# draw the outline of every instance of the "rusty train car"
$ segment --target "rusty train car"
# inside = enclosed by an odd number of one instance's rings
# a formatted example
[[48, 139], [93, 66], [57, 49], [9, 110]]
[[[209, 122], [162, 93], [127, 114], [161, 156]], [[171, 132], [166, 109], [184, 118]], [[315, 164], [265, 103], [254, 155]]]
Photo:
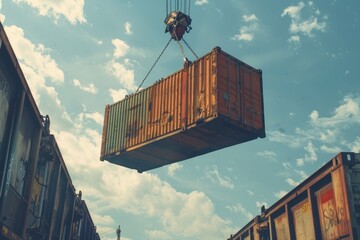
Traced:
[[22, 240], [29, 239], [91, 239], [95, 240], [100, 239], [85, 203], [76, 192], [58, 146], [53, 135], [50, 134], [50, 117], [41, 115], [31, 93], [24, 76], [3, 27], [0, 22], [0, 239]]
[[119, 102], [106, 106], [104, 117], [103, 135], [101, 151], [101, 160], [106, 160], [112, 163], [138, 170], [140, 172], [187, 159], [237, 144], [265, 137], [264, 105], [263, 100], [262, 71], [254, 68], [216, 47], [211, 52], [191, 63], [186, 63], [183, 69], [130, 96]]
[[257, 216], [245, 226], [227, 240], [288, 240], [292, 239], [297, 240], [333, 240], [337, 239], [360, 240], [360, 153], [342, 152], [333, 158], [322, 167], [273, 205], [267, 209], [263, 208], [261, 215]]

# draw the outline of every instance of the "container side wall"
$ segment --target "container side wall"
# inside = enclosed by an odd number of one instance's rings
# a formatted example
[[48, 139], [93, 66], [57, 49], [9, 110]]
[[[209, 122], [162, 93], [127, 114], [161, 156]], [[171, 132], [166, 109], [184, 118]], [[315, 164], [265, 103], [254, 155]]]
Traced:
[[289, 228], [288, 219], [286, 213], [281, 214], [281, 215], [274, 219], [275, 228], [276, 236], [278, 240], [290, 240]]
[[294, 224], [296, 240], [297, 239], [315, 240], [315, 234], [313, 228], [313, 221], [312, 214], [309, 201], [308, 200], [304, 200], [304, 201], [298, 204], [294, 207], [292, 209], [293, 220]]
[[357, 154], [352, 156], [349, 154], [346, 161], [348, 161], [350, 155], [356, 162], [352, 167], [350, 171], [346, 171], [347, 186], [346, 186], [348, 194], [347, 196], [349, 200], [348, 199], [352, 226], [353, 235], [355, 240], [356, 240], [360, 239], [360, 184], [360, 154]]
[[334, 209], [333, 210], [334, 216], [337, 216], [337, 221], [335, 224], [338, 230], [338, 238], [342, 239], [345, 237], [349, 236], [350, 232], [350, 219], [348, 213], [349, 206], [346, 200], [345, 199], [346, 192], [345, 181], [344, 170], [344, 166], [341, 166], [341, 167], [332, 172], [333, 184], [334, 196], [336, 204], [336, 208]]
[[107, 138], [108, 132], [107, 133], [108, 128], [109, 116], [109, 111], [110, 107], [108, 104], [105, 108], [104, 119], [103, 126], [102, 139], [101, 146], [101, 150], [100, 154], [101, 156], [105, 155], [106, 149]]
[[218, 93], [219, 113], [223, 116], [234, 122], [245, 126], [250, 129], [258, 131], [263, 131], [264, 127], [263, 106], [262, 77], [262, 71], [257, 70], [225, 53], [220, 51], [218, 55]]
[[216, 104], [213, 100], [216, 93], [216, 83], [214, 80], [216, 76], [216, 72], [214, 71], [212, 65], [217, 55], [212, 52], [206, 55], [195, 62], [188, 68], [188, 74], [187, 72], [188, 80], [188, 92], [187, 99], [188, 105], [187, 109], [188, 113], [187, 118], [187, 126], [193, 126], [199, 123], [206, 122], [206, 119], [213, 118], [216, 113]]

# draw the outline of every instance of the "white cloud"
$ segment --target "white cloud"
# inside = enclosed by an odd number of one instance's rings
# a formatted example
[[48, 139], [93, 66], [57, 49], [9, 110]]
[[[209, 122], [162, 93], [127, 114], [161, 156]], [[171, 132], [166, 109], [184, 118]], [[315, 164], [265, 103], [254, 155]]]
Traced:
[[265, 151], [259, 152], [255, 155], [257, 155], [266, 159], [269, 159], [273, 161], [276, 161], [276, 158], [277, 154], [275, 152], [267, 150], [263, 150]]
[[287, 144], [291, 147], [293, 148], [297, 148], [301, 147], [302, 143], [301, 139], [291, 135], [288, 135], [279, 131], [269, 131], [267, 132], [268, 138], [271, 142], [275, 142]]
[[300, 167], [305, 165], [305, 160], [303, 158], [300, 158], [296, 159], [297, 166], [299, 166]]
[[103, 44], [103, 41], [95, 38], [92, 40], [99, 46]]
[[121, 57], [125, 56], [128, 52], [130, 48], [130, 47], [125, 41], [118, 39], [114, 39], [113, 38], [112, 43], [115, 47], [115, 49], [113, 55], [115, 59], [121, 58]]
[[303, 8], [306, 5], [302, 2], [301, 2], [296, 6], [290, 6], [284, 9], [282, 14], [280, 15], [283, 17], [287, 15], [289, 15], [292, 19], [299, 20], [300, 18], [300, 12]]
[[309, 177], [303, 170], [296, 170], [296, 171], [301, 177], [301, 181], [303, 181]]
[[292, 165], [288, 162], [285, 162], [282, 164], [285, 169], [292, 169]]
[[62, 15], [72, 24], [83, 23], [87, 23], [84, 14], [84, 6], [85, 0], [59, 0], [55, 1], [47, 0], [14, 0], [12, 1], [18, 4], [21, 3], [29, 4], [28, 5], [38, 10], [39, 15], [53, 17], [57, 21]]
[[292, 36], [287, 40], [291, 43], [299, 44], [300, 42], [300, 36], [298, 35], [294, 35]]
[[254, 35], [258, 30], [258, 19], [255, 14], [251, 14], [253, 15], [244, 15], [242, 16], [244, 24], [245, 25], [241, 27], [239, 31], [239, 34], [234, 35], [231, 39], [239, 41], [244, 41], [249, 42], [253, 40], [254, 39]]
[[249, 42], [253, 40], [254, 36], [253, 34], [249, 33], [247, 33], [243, 28], [241, 29], [240, 30], [240, 34], [237, 34], [231, 39], [241, 41], [245, 41]]
[[250, 196], [254, 196], [255, 195], [253, 191], [249, 190], [247, 190], [247, 191]]
[[174, 176], [176, 172], [183, 168], [183, 166], [179, 163], [175, 163], [168, 166], [168, 175], [170, 176]]
[[350, 145], [352, 145], [351, 147], [351, 151], [356, 153], [360, 153], [360, 137], [357, 137], [355, 141]]
[[253, 219], [254, 217], [254, 215], [246, 209], [239, 203], [238, 204], [230, 206], [231, 205], [226, 206], [226, 209], [230, 210], [231, 212], [241, 214], [246, 217], [249, 221]]
[[341, 152], [341, 148], [337, 147], [330, 147], [323, 145], [319, 148], [323, 151], [323, 152], [336, 154], [337, 153]]
[[253, 15], [243, 15], [242, 17], [245, 22], [257, 21], [258, 20], [255, 14], [251, 14]]
[[136, 90], [137, 88], [134, 83], [134, 70], [132, 69], [127, 68], [127, 66], [114, 60], [112, 60], [107, 64], [106, 68], [107, 72], [116, 78], [120, 83], [123, 87], [132, 92]]
[[336, 138], [336, 130], [332, 130], [326, 129], [324, 130], [319, 133], [320, 135], [320, 140], [324, 142], [331, 142], [335, 140]]
[[114, 220], [111, 216], [107, 215], [101, 215], [94, 213], [95, 214], [91, 214], [91, 216], [94, 222], [101, 223], [101, 225], [114, 225], [115, 221]]
[[298, 183], [300, 182], [297, 182], [290, 178], [287, 178], [286, 181], [290, 186], [295, 187], [300, 184]]
[[97, 123], [97, 124], [102, 126], [103, 124], [103, 119], [104, 119], [103, 115], [98, 112], [93, 112], [95, 113], [86, 113], [85, 116], [86, 118], [91, 119], [96, 123]]
[[49, 54], [51, 50], [44, 47], [44, 45], [40, 44], [35, 45], [29, 40], [25, 38], [24, 31], [20, 28], [16, 26], [8, 26], [10, 27], [5, 27], [5, 29], [16, 54], [17, 58], [25, 65], [29, 67], [32, 67], [35, 72], [43, 78], [47, 78], [56, 83], [64, 83], [64, 75], [63, 71], [59, 68], [57, 63]]
[[[317, 17], [314, 16], [320, 16], [320, 10], [315, 8], [313, 1], [307, 8], [303, 2], [299, 2], [299, 4], [290, 6], [284, 9], [281, 15], [282, 17], [289, 16], [291, 20], [289, 30], [292, 36], [288, 39], [289, 43], [295, 43], [298, 47], [300, 43], [300, 36], [297, 34], [301, 34], [308, 37], [312, 37], [315, 31], [319, 31], [323, 32], [326, 30], [327, 24], [325, 21], [319, 22]], [[301, 11], [305, 11], [309, 14], [309, 18], [304, 19], [302, 17]], [[327, 18], [322, 18], [325, 20]]]
[[305, 157], [305, 161], [310, 162], [318, 161], [317, 160], [317, 156], [316, 152], [317, 150], [313, 144], [312, 142], [309, 142], [304, 148], [306, 152]]
[[23, 29], [16, 26], [6, 26], [5, 29], [25, 77], [36, 102], [43, 114], [47, 114], [51, 116], [52, 127], [60, 123], [61, 123], [63, 127], [71, 125], [71, 120], [60, 100], [57, 92], [56, 87], [64, 82], [64, 74], [54, 59], [50, 55], [51, 51], [41, 44], [35, 44], [26, 38]]
[[172, 239], [171, 236], [164, 231], [156, 230], [145, 230], [145, 232], [149, 240], [150, 239], [163, 240]]
[[326, 28], [327, 25], [326, 22], [318, 22], [318, 19], [313, 17], [312, 17], [307, 20], [305, 20], [301, 22], [295, 22], [291, 23], [290, 28], [290, 32], [295, 34], [297, 33], [301, 33], [305, 35], [310, 37], [313, 36], [313, 31], [316, 30], [324, 32]]
[[272, 142], [277, 142], [282, 143], [291, 147], [298, 148], [303, 147], [304, 151], [304, 156], [295, 160], [298, 167], [302, 167], [307, 163], [317, 161], [318, 157], [317, 155], [319, 150], [328, 153], [336, 153], [344, 150], [344, 145], [348, 150], [352, 149], [357, 150], [358, 148], [352, 144], [355, 142], [347, 137], [348, 140], [344, 140], [347, 133], [353, 129], [358, 127], [360, 123], [360, 94], [355, 95], [346, 95], [343, 99], [330, 115], [326, 117], [321, 116], [317, 110], [313, 110], [309, 115], [309, 121], [307, 126], [302, 126], [302, 128], [296, 127], [294, 135], [289, 135], [279, 131], [268, 131], [268, 139]]
[[128, 93], [126, 89], [118, 89], [120, 90], [109, 89], [109, 93], [113, 100], [113, 103], [117, 102], [125, 98], [126, 95], [128, 95]]
[[79, 88], [84, 91], [90, 93], [95, 94], [99, 91], [98, 90], [93, 83], [91, 83], [88, 85], [82, 85], [80, 81], [81, 80], [75, 79], [73, 79], [73, 85]]
[[208, 4], [208, 0], [196, 0], [195, 3], [195, 5], [201, 5]]
[[300, 175], [300, 180], [298, 181], [296, 181], [291, 178], [287, 178], [286, 181], [290, 186], [294, 187], [298, 186], [301, 182], [308, 178], [308, 175], [302, 170], [295, 170], [295, 173], [299, 175]]
[[[4, 15], [0, 13], [0, 22], [3, 23], [4, 23], [5, 19], [5, 16]], [[0, 11], [2, 8], [2, 0], [0, 0]]]
[[341, 125], [343, 126], [346, 125], [355, 123], [356, 124], [360, 124], [360, 96], [352, 96], [348, 95], [350, 96], [345, 96], [340, 106], [335, 109], [332, 116], [327, 118], [325, 117], [317, 119], [319, 120], [315, 123], [317, 123], [317, 127], [323, 127], [321, 128], [332, 127], [337, 127]]
[[161, 180], [158, 176], [148, 173], [139, 174], [135, 171], [104, 162], [99, 161], [99, 153], [101, 137], [96, 131], [89, 131], [89, 129], [83, 129], [81, 133], [76, 133], [65, 131], [55, 132], [56, 138], [60, 146], [64, 159], [76, 159], [76, 161], [66, 160], [66, 163], [73, 179], [75, 186], [80, 185], [84, 195], [85, 201], [88, 196], [93, 201], [87, 201], [91, 212], [100, 216], [105, 216], [104, 212], [113, 211], [123, 211], [129, 214], [143, 216], [154, 219], [160, 225], [160, 229], [155, 229], [175, 240], [179, 235], [183, 238], [202, 239], [203, 237], [220, 239], [223, 236], [228, 235], [235, 231], [229, 226], [230, 222], [219, 217], [215, 212], [214, 206], [212, 202], [204, 193], [196, 191], [188, 193], [177, 192], [169, 183]]
[[213, 166], [212, 169], [208, 169], [205, 173], [205, 176], [210, 179], [211, 179], [213, 183], [216, 183], [223, 187], [230, 189], [234, 189], [234, 185], [231, 181], [231, 179], [227, 177], [223, 177], [219, 174], [217, 166]]
[[132, 30], [132, 26], [130, 22], [125, 22], [124, 27], [126, 36], [127, 35], [132, 35], [133, 34]]
[[130, 91], [132, 92], [136, 90], [138, 86], [135, 86], [134, 79], [134, 70], [132, 69], [133, 65], [131, 64], [131, 60], [127, 58], [121, 60], [123, 62], [119, 62], [120, 58], [123, 58], [128, 52], [130, 48], [130, 47], [126, 42], [119, 39], [115, 39], [111, 41], [114, 46], [113, 57], [106, 65], [104, 69], [108, 72], [107, 73], [115, 77], [125, 89]]
[[275, 193], [274, 194], [275, 196], [280, 199], [281, 198], [285, 196], [288, 192], [283, 190], [279, 191], [281, 192]]

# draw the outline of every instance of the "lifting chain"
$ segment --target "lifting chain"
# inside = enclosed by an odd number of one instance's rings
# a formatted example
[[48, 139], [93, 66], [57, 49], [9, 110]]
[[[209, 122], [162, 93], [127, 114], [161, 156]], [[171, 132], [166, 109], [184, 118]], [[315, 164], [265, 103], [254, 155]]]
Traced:
[[183, 37], [182, 39], [186, 45], [196, 58], [197, 60], [198, 58], [198, 57], [190, 46], [185, 40]]
[[[174, 33], [175, 39], [176, 37], [176, 42], [177, 42], [179, 46], [184, 59], [185, 62], [187, 59], [187, 58], [184, 51], [183, 47], [180, 42], [177, 35], [175, 34], [177, 33]], [[183, 41], [186, 45], [196, 58], [197, 60], [198, 58], [198, 57], [190, 46], [185, 40], [186, 39], [182, 38]]]
[[176, 33], [174, 33], [175, 37], [176, 37], [176, 41], [178, 44], [180, 48], [181, 52], [183, 56], [184, 61], [186, 61], [187, 60], [183, 47], [180, 42]]
[[137, 93], [138, 92], [145, 81], [155, 66], [165, 51], [166, 49], [169, 45], [172, 39], [171, 37], [168, 42], [162, 51], [159, 56], [154, 63], [142, 81], [135, 93]]

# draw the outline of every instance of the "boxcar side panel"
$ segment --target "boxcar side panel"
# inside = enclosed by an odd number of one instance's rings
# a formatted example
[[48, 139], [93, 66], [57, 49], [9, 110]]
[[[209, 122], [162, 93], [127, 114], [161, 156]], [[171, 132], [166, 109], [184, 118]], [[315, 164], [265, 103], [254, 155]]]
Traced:
[[278, 240], [290, 240], [289, 227], [288, 222], [288, 218], [286, 214], [284, 213], [274, 219], [276, 236]]
[[315, 235], [313, 227], [314, 226], [313, 221], [312, 214], [309, 201], [308, 200], [304, 200], [304, 201], [298, 204], [294, 207], [292, 208], [293, 220], [295, 229], [295, 233], [296, 239], [301, 240], [311, 240], [315, 239]]

